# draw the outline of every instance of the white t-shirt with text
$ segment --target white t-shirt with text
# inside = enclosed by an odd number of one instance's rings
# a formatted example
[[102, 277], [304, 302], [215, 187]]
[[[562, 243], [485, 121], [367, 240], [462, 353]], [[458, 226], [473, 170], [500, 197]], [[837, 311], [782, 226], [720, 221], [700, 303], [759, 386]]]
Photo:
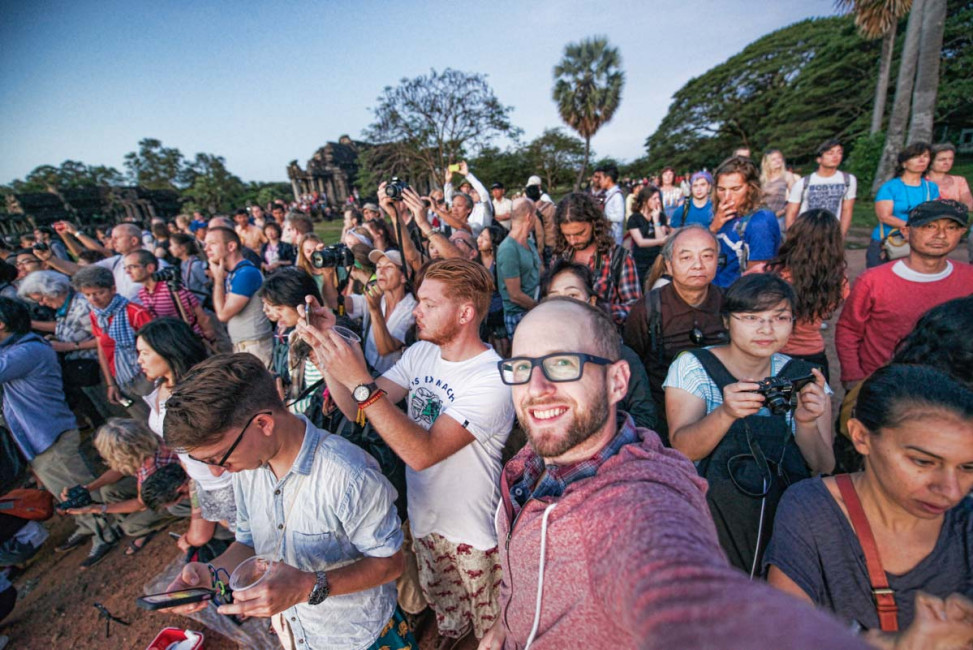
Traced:
[[497, 367], [500, 358], [492, 348], [468, 360], [453, 363], [442, 359], [440, 347], [426, 341], [420, 341], [409, 347], [398, 362], [382, 376], [407, 390], [409, 418], [428, 431], [439, 417], [448, 416], [463, 426], [476, 440], [451, 456], [422, 471], [406, 468], [409, 520], [413, 536], [418, 538], [437, 533], [452, 542], [468, 544], [480, 550], [490, 550], [498, 544], [493, 519], [499, 498], [499, 481], [502, 451], [515, 417], [510, 388], [502, 383]]
[[[836, 171], [833, 175], [826, 177], [819, 176], [816, 172], [793, 183], [788, 196], [788, 203], [801, 203], [799, 214], [811, 209], [826, 209], [832, 212], [836, 217], [840, 218], [844, 200], [852, 200], [856, 199], [857, 181], [854, 175]], [[848, 181], [847, 186], [845, 180], [846, 174]]]

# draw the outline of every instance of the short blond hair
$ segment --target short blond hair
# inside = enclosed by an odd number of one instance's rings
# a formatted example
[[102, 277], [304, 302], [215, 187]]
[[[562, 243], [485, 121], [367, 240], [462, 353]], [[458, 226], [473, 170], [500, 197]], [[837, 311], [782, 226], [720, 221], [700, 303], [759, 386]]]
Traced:
[[447, 258], [433, 261], [427, 265], [422, 276], [422, 281], [432, 279], [440, 281], [447, 285], [450, 290], [450, 296], [459, 302], [471, 302], [474, 306], [478, 323], [485, 317], [488, 311], [491, 298], [495, 288], [491, 275], [482, 264], [461, 258]]
[[132, 419], [112, 418], [98, 430], [94, 439], [94, 446], [110, 469], [134, 477], [147, 458], [152, 457], [158, 449], [160, 444], [159, 437], [151, 431], [144, 424]]

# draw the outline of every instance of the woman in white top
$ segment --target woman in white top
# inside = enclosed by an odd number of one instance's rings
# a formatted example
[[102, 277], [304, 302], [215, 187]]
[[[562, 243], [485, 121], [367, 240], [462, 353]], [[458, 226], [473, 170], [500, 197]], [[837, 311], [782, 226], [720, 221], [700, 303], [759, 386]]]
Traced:
[[[147, 379], [155, 382], [155, 390], [144, 397], [150, 408], [148, 425], [153, 432], [162, 437], [166, 402], [176, 384], [192, 367], [207, 357], [207, 352], [200, 339], [186, 322], [173, 318], [162, 318], [150, 322], [140, 329], [136, 342], [139, 364]], [[193, 481], [193, 507], [190, 528], [178, 541], [180, 548], [187, 552], [191, 547], [201, 547], [212, 539], [218, 522], [232, 530], [235, 524], [235, 506], [230, 476], [221, 469], [191, 459], [187, 454], [179, 453], [179, 458], [186, 472]]]

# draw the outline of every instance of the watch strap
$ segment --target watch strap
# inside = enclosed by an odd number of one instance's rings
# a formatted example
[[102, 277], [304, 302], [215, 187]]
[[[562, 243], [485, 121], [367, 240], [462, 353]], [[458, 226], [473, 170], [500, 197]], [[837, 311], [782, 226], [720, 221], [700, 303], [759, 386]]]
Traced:
[[328, 598], [330, 591], [330, 586], [327, 577], [326, 572], [322, 571], [315, 572], [316, 579], [308, 600], [308, 605], [318, 605]]

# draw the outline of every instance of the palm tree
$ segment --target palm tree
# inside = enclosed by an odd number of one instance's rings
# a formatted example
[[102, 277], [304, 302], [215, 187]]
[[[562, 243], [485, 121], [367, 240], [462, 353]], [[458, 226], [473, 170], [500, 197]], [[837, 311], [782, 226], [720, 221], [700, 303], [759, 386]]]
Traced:
[[862, 37], [868, 40], [882, 38], [882, 48], [879, 65], [879, 71], [873, 104], [873, 112], [870, 130], [870, 135], [881, 131], [884, 116], [898, 21], [908, 13], [912, 4], [912, 0], [835, 0], [838, 10], [854, 13], [855, 23]]
[[915, 87], [912, 102], [912, 114], [908, 136], [908, 142], [924, 141], [928, 142], [932, 140], [933, 123], [940, 75], [939, 71], [947, 11], [947, 0], [926, 0], [924, 9], [917, 63]]
[[562, 120], [579, 134], [585, 141], [584, 161], [575, 184], [575, 191], [579, 188], [589, 160], [591, 138], [605, 124], [611, 120], [620, 103], [622, 89], [624, 84], [624, 73], [621, 69], [621, 58], [617, 48], [609, 47], [607, 37], [595, 37], [566, 45], [563, 59], [554, 68], [555, 82], [553, 96]]

